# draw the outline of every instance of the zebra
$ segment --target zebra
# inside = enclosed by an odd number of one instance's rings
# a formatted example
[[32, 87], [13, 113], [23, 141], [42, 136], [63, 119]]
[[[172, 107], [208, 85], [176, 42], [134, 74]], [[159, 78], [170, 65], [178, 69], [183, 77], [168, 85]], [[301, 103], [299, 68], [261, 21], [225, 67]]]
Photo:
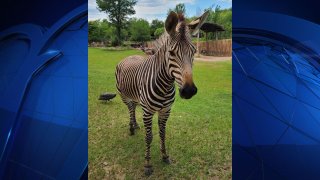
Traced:
[[135, 131], [139, 126], [136, 121], [135, 112], [136, 107], [139, 103], [143, 110], [143, 120], [145, 128], [145, 141], [146, 145], [144, 171], [147, 176], [152, 174], [153, 170], [151, 165], [150, 146], [153, 138], [152, 131], [152, 117], [158, 111], [158, 120], [160, 140], [160, 148], [163, 161], [168, 164], [171, 162], [166, 152], [165, 139], [165, 132], [167, 119], [169, 118], [171, 107], [175, 99], [175, 81], [179, 88], [180, 98], [189, 99], [197, 93], [197, 88], [193, 81], [192, 73], [194, 54], [196, 53], [196, 49], [192, 42], [189, 28], [182, 14], [178, 14], [174, 12], [170, 12], [165, 22], [165, 32], [157, 42], [156, 51], [154, 54], [146, 57], [136, 55], [127, 57], [118, 64], [116, 68], [116, 84], [117, 90], [120, 95], [123, 102], [127, 105], [130, 116], [130, 121], [129, 125], [130, 135], [134, 135]]

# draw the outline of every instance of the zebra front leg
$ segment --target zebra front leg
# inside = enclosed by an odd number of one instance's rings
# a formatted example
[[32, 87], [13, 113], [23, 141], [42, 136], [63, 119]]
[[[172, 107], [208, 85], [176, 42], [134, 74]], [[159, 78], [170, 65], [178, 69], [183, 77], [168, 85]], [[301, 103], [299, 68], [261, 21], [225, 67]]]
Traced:
[[153, 137], [152, 132], [152, 118], [154, 114], [153, 112], [149, 112], [148, 110], [144, 110], [143, 117], [143, 118], [145, 129], [146, 134], [145, 139], [146, 144], [145, 161], [145, 166], [144, 164], [145, 171], [145, 175], [149, 176], [150, 175], [151, 175], [153, 171], [152, 166], [150, 162], [151, 158], [150, 152], [150, 148]]
[[170, 109], [168, 109], [159, 112], [158, 123], [159, 127], [160, 145], [160, 150], [162, 155], [162, 159], [166, 164], [170, 164], [171, 162], [168, 155], [167, 155], [165, 143], [166, 125], [167, 120], [169, 117], [170, 113]]

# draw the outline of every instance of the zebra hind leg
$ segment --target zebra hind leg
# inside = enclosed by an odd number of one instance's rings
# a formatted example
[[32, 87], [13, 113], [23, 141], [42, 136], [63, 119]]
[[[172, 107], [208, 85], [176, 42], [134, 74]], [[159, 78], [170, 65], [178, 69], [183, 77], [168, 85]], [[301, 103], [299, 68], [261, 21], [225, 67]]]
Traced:
[[162, 155], [162, 159], [166, 164], [170, 164], [171, 162], [169, 156], [167, 154], [165, 143], [166, 125], [167, 119], [169, 118], [170, 112], [170, 108], [169, 110], [161, 111], [159, 112], [158, 123], [159, 127], [160, 145], [160, 150]]
[[135, 112], [137, 104], [134, 102], [130, 100], [123, 98], [122, 97], [123, 102], [127, 105], [129, 112], [130, 116], [130, 120], [129, 125], [130, 135], [134, 135], [135, 133], [135, 129], [138, 129], [139, 127], [139, 126], [136, 121]]
[[153, 172], [153, 169], [150, 161], [151, 159], [150, 151], [151, 143], [153, 138], [152, 131], [152, 118], [154, 113], [153, 112], [149, 112], [146, 110], [144, 110], [143, 117], [143, 118], [145, 129], [146, 136], [145, 137], [146, 146], [145, 159], [145, 163], [144, 168], [145, 174], [146, 176], [150, 176]]
[[136, 103], [135, 103], [131, 101], [131, 102], [127, 104], [129, 105], [127, 105], [129, 110], [130, 116], [130, 124], [129, 122], [130, 130], [129, 128], [130, 132], [130, 135], [134, 135], [135, 133], [135, 128], [136, 130], [138, 126], [139, 127], [137, 124], [135, 114], [136, 107]]
[[134, 106], [133, 104], [134, 108], [134, 110], [133, 111], [131, 116], [130, 114], [130, 119], [131, 121], [131, 117], [132, 115], [132, 120], [134, 129], [140, 129], [140, 127], [136, 120], [135, 114], [135, 110], [137, 105], [137, 103], [133, 102]]

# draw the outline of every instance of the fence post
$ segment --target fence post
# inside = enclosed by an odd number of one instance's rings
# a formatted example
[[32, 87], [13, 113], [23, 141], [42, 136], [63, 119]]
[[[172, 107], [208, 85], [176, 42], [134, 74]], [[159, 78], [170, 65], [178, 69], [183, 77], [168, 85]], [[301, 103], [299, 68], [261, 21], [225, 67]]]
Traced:
[[199, 45], [199, 37], [200, 31], [198, 31], [197, 38], [197, 57], [200, 57], [200, 53], [199, 50], [200, 52]]

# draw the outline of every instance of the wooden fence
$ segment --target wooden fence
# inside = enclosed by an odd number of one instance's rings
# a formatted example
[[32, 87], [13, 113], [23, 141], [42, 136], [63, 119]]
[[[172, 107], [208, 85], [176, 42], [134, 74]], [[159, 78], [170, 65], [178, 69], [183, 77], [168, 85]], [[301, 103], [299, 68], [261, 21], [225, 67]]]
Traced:
[[[232, 56], [232, 39], [225, 39], [221, 40], [212, 40], [204, 42], [199, 42], [199, 46], [200, 52], [202, 55], [215, 56]], [[145, 43], [145, 46], [149, 48], [152, 48], [152, 42], [150, 41]], [[194, 42], [194, 45], [197, 46], [197, 44], [198, 43]]]
[[[230, 39], [225, 39], [221, 40], [212, 40], [205, 42], [199, 42], [199, 45], [200, 53], [204, 55], [213, 56], [231, 56], [232, 54], [232, 40]], [[195, 47], [197, 44], [195, 41], [194, 43]]]

